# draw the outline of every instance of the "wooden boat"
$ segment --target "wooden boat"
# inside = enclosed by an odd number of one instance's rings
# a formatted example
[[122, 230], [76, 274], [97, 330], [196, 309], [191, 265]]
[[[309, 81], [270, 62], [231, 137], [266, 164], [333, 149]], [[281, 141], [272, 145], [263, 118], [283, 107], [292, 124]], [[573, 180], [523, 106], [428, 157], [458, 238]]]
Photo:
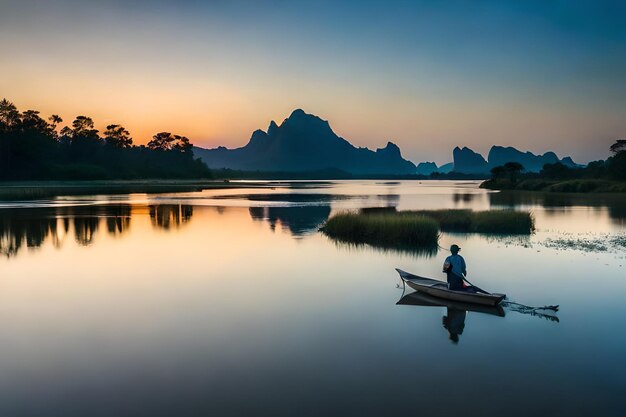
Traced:
[[505, 317], [505, 312], [501, 305], [491, 306], [472, 303], [467, 303], [449, 300], [432, 296], [422, 292], [417, 291], [405, 295], [395, 304], [400, 305], [407, 305], [427, 307], [445, 307], [459, 310], [468, 311], [492, 315], [501, 317]]
[[496, 306], [505, 298], [505, 294], [485, 294], [477, 292], [467, 291], [461, 291], [449, 290], [447, 282], [418, 276], [396, 268], [401, 278], [407, 285], [415, 290], [438, 298], [465, 303], [486, 305], [491, 306]]

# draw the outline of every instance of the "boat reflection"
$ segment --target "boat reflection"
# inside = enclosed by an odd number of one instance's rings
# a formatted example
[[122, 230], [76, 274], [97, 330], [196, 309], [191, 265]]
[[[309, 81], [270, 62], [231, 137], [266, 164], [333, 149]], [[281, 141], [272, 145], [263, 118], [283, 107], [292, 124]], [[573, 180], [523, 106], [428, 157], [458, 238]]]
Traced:
[[444, 328], [448, 331], [450, 340], [455, 344], [459, 342], [459, 337], [465, 328], [465, 322], [468, 311], [502, 317], [505, 317], [505, 311], [500, 305], [494, 306], [489, 306], [452, 301], [438, 298], [419, 292], [413, 292], [402, 297], [396, 304], [399, 305], [409, 305], [425, 307], [447, 307], [446, 315], [442, 317], [442, 323]]
[[408, 305], [424, 307], [446, 307], [447, 313], [442, 319], [443, 328], [448, 331], [450, 340], [454, 343], [458, 343], [460, 336], [465, 328], [465, 321], [468, 311], [478, 313], [492, 315], [502, 317], [506, 317], [505, 308], [510, 311], [545, 319], [552, 322], [559, 323], [559, 319], [556, 314], [558, 310], [558, 306], [533, 307], [511, 301], [503, 301], [496, 306], [488, 306], [476, 304], [460, 302], [438, 298], [418, 291], [405, 295], [395, 304], [400, 305]]

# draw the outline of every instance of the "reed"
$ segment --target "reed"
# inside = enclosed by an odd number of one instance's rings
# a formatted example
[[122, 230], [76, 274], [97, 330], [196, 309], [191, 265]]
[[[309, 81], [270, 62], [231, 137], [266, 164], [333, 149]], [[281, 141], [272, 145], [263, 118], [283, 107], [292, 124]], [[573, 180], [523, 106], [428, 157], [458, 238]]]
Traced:
[[419, 215], [409, 215], [390, 212], [391, 213], [375, 213], [371, 214], [355, 213], [340, 213], [330, 218], [321, 230], [330, 237], [341, 241], [355, 243], [366, 243], [376, 246], [401, 248], [406, 247], [420, 247], [429, 248], [437, 245], [439, 233], [438, 225], [436, 220]]
[[531, 213], [508, 210], [495, 210], [474, 212], [469, 210], [433, 210], [411, 211], [375, 210], [370, 209], [355, 213], [341, 213], [331, 217], [321, 229], [325, 234], [336, 240], [358, 244], [363, 243], [381, 247], [414, 248], [426, 248], [438, 245], [439, 231], [450, 232], [480, 233], [493, 234], [531, 234], [534, 230], [534, 219]]

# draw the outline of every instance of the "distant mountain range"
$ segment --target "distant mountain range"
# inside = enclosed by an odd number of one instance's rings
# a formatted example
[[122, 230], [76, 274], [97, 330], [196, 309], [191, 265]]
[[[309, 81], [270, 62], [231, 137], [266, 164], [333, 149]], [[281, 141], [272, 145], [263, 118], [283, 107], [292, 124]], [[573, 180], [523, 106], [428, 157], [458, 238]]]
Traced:
[[453, 171], [464, 174], [488, 174], [493, 167], [510, 162], [517, 162], [523, 165], [526, 171], [537, 172], [541, 170], [544, 164], [560, 162], [569, 167], [579, 166], [569, 157], [559, 159], [554, 152], [547, 152], [542, 155], [537, 155], [530, 152], [522, 152], [512, 147], [493, 146], [490, 150], [487, 159], [467, 147], [455, 147], [453, 151], [453, 162], [438, 167], [434, 162], [420, 162], [417, 166], [402, 157], [399, 147], [390, 141], [386, 146], [373, 151], [367, 148], [359, 148], [334, 133], [327, 121], [298, 109], [279, 125], [272, 120], [267, 131], [255, 130], [246, 146], [234, 149], [228, 149], [222, 146], [212, 149], [194, 147], [194, 155], [202, 159], [211, 169], [229, 169], [245, 171], [275, 172], [340, 172], [346, 175], [429, 175], [435, 173], [448, 173]]
[[220, 147], [213, 149], [194, 148], [194, 154], [202, 159], [210, 168], [217, 169], [225, 168], [248, 171], [280, 171], [299, 172], [332, 169], [337, 169], [358, 175], [395, 174], [402, 175], [415, 173], [417, 167], [411, 162], [402, 158], [399, 147], [389, 141], [386, 146], [375, 151], [365, 148], [357, 148], [344, 139], [335, 134], [327, 122], [298, 108], [279, 126], [272, 120], [267, 131], [259, 130], [254, 132], [249, 142], [243, 147], [235, 149]]
[[579, 167], [570, 157], [565, 157], [561, 159], [553, 152], [547, 152], [541, 155], [537, 155], [530, 152], [522, 152], [512, 147], [492, 146], [489, 152], [487, 160], [481, 155], [466, 147], [461, 148], [455, 147], [453, 151], [454, 171], [462, 173], [471, 173], [482, 174], [487, 173], [494, 167], [502, 165], [508, 162], [517, 162], [521, 164], [527, 172], [539, 172], [545, 164], [553, 164], [559, 162], [569, 167]]

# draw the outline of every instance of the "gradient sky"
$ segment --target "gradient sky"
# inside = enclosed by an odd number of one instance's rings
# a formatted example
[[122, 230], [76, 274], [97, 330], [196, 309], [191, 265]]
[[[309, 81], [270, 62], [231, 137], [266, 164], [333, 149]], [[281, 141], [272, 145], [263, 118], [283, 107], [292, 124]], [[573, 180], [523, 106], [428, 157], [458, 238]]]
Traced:
[[0, 97], [7, 97], [22, 110], [34, 108], [46, 115], [58, 113], [68, 122], [78, 114], [92, 116], [101, 130], [108, 123], [121, 123], [131, 131], [136, 143], [146, 143], [153, 133], [164, 130], [188, 136], [195, 144], [207, 147], [245, 145], [254, 129], [266, 129], [271, 119], [281, 122], [296, 107], [329, 120], [334, 130], [357, 146], [382, 147], [389, 139], [401, 146], [404, 156], [416, 162], [429, 160], [449, 162], [454, 145], [468, 146], [486, 155], [491, 144], [508, 145], [535, 152], [553, 150], [581, 162], [607, 157], [608, 146], [617, 138], [626, 137], [626, 2], [560, 0], [522, 1], [263, 1], [259, 0], [175, 1], [108, 1], [0, 0]]

